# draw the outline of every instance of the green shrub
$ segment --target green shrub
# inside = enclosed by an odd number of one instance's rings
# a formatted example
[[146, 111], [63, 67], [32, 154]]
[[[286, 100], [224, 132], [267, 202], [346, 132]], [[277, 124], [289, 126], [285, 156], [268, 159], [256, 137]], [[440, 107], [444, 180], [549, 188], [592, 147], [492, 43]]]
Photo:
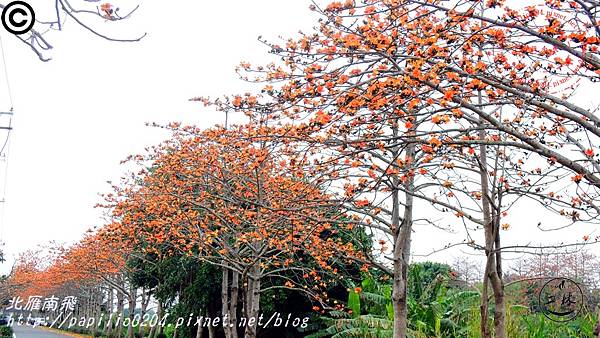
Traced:
[[13, 331], [11, 327], [7, 326], [0, 326], [0, 337], [5, 338], [12, 338]]

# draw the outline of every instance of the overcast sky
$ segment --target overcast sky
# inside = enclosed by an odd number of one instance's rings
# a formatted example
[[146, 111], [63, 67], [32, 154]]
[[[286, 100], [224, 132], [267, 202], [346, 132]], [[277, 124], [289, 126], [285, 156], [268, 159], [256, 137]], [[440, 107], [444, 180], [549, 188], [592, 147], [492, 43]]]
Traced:
[[[0, 30], [3, 39], [15, 111], [9, 156], [5, 206], [1, 227], [7, 261], [0, 266], [0, 273], [8, 272], [15, 254], [51, 240], [69, 242], [79, 239], [88, 227], [102, 224], [101, 212], [92, 206], [101, 200], [97, 194], [109, 191], [107, 180], [117, 180], [124, 168], [118, 163], [128, 155], [142, 152], [144, 147], [156, 144], [168, 135], [162, 131], [145, 126], [145, 122], [160, 122], [180, 121], [206, 127], [223, 122], [223, 117], [198, 103], [187, 101], [191, 97], [203, 95], [217, 96], [248, 91], [249, 87], [237, 78], [233, 68], [242, 60], [260, 64], [271, 61], [266, 48], [256, 40], [259, 35], [274, 41], [278, 35], [293, 36], [300, 28], [309, 29], [315, 22], [307, 1], [143, 1], [139, 10], [131, 19], [117, 24], [101, 22], [98, 28], [112, 36], [128, 38], [147, 32], [148, 36], [138, 43], [118, 43], [105, 41], [76, 26], [73, 21], [67, 21], [62, 32], [48, 32], [45, 36], [54, 46], [50, 62], [43, 63], [24, 45], [4, 30]], [[541, 239], [534, 229], [538, 219], [532, 213], [525, 213], [517, 217], [516, 226], [504, 235], [507, 240]], [[431, 245], [433, 236], [450, 240], [449, 236], [428, 228], [417, 228], [414, 247], [417, 252], [426, 252]], [[0, 72], [0, 112], [10, 108], [3, 72]], [[30, 1], [36, 10], [40, 19], [52, 9], [48, 0]], [[133, 0], [115, 0], [114, 4], [124, 11], [137, 3]], [[592, 230], [582, 227], [568, 232], [572, 239], [579, 238]], [[553, 239], [564, 239], [564, 235], [552, 234]], [[1, 162], [1, 177], [6, 163]], [[449, 260], [448, 255], [436, 259]]]

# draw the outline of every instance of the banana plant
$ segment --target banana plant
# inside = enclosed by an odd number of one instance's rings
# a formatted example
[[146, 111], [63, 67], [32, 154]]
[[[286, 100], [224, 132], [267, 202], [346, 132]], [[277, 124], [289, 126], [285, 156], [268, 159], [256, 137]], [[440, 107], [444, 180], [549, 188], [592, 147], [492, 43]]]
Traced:
[[[447, 287], [448, 278], [446, 272], [436, 272], [430, 277], [431, 271], [424, 271], [421, 264], [413, 264], [409, 272], [408, 312], [409, 326], [409, 337], [419, 338], [424, 337], [464, 337], [471, 308], [477, 304], [479, 295], [476, 291], [466, 291]], [[322, 318], [327, 328], [306, 337], [311, 338], [329, 337], [333, 338], [354, 337], [367, 337], [386, 338], [392, 336], [393, 320], [393, 310], [391, 296], [391, 285], [379, 282], [369, 277], [364, 279], [358, 287], [353, 285], [349, 289], [347, 303], [348, 311], [339, 311], [331, 312], [328, 317]]]
[[392, 337], [393, 327], [393, 310], [391, 302], [391, 288], [389, 285], [378, 283], [373, 278], [365, 278], [358, 287], [354, 286], [349, 289], [347, 304], [348, 311], [333, 311], [329, 313], [329, 317], [323, 317], [322, 319], [326, 326], [326, 328], [316, 333], [306, 336], [306, 338], [318, 338], [322, 337], [341, 338], [351, 338], [355, 337], [360, 338], [387, 338]]

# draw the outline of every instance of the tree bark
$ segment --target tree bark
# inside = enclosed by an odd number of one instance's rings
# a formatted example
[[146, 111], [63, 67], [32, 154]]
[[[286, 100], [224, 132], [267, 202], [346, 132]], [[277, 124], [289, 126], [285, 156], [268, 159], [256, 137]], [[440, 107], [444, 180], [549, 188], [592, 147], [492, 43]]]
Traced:
[[[148, 338], [154, 338], [154, 337], [156, 333], [156, 329], [157, 329], [156, 325], [151, 325], [150, 324], [150, 329], [148, 334]], [[153, 317], [151, 315], [149, 322], [152, 324], [154, 323]], [[156, 313], [153, 315], [159, 316], [158, 312], [158, 308]], [[157, 324], [158, 325], [159, 320], [160, 322], [160, 317], [158, 317]]]
[[486, 268], [483, 277], [480, 310], [480, 330], [482, 338], [490, 338], [490, 334], [488, 320], [489, 305], [488, 294], [489, 277], [488, 270], [488, 263], [486, 263]]
[[[407, 291], [408, 281], [408, 273], [410, 258], [412, 226], [413, 218], [413, 201], [414, 180], [413, 176], [407, 174], [407, 178], [404, 184], [405, 191], [405, 207], [402, 221], [400, 223], [400, 191], [396, 187], [392, 192], [392, 201], [393, 205], [392, 214], [392, 229], [394, 241], [393, 256], [393, 273], [392, 300], [394, 312], [393, 333], [393, 338], [406, 338], [408, 327]], [[407, 158], [414, 159], [415, 151], [415, 145], [412, 143], [407, 146], [406, 153]], [[397, 176], [393, 176], [392, 180], [395, 187], [400, 183]], [[407, 170], [411, 170], [412, 164]]]
[[[226, 338], [237, 338], [237, 316], [239, 281], [239, 273], [235, 271], [225, 268], [223, 268], [221, 293], [222, 303], [223, 327]], [[231, 283], [229, 283], [229, 276], [231, 273]], [[225, 316], [227, 316], [227, 321], [224, 320]]]
[[[154, 337], [159, 331], [161, 326], [160, 325], [162, 318], [161, 319], [162, 313], [162, 300], [158, 299], [158, 297], [155, 297], [156, 300], [158, 305], [157, 306], [157, 311], [155, 315], [157, 316], [156, 324], [154, 325], [151, 325], [150, 330], [148, 337], [149, 338], [154, 338]], [[156, 286], [156, 290], [160, 290], [160, 289], [162, 285], [162, 279], [159, 279], [157, 284]], [[161, 273], [160, 265], [157, 273], [160, 277]], [[154, 321], [152, 317], [151, 318], [150, 323], [154, 324]], [[152, 298], [150, 295], [148, 301]]]
[[196, 338], [202, 338], [203, 333], [204, 329], [204, 327], [201, 322], [200, 325], [197, 326]]
[[[99, 305], [100, 301], [98, 299], [98, 294], [101, 293], [97, 291], [101, 291], [101, 288], [98, 288], [94, 293], [92, 296], [93, 301], [92, 306], [93, 319], [94, 317], [96, 322], [98, 319], [99, 321], [101, 310]], [[94, 325], [92, 325], [92, 329], [91, 333], [92, 337], [96, 337], [96, 333], [98, 332], [98, 325], [95, 321]]]
[[495, 238], [495, 242], [494, 246], [496, 250], [495, 259], [496, 266], [495, 267], [495, 275], [492, 281], [492, 286], [494, 290], [495, 308], [494, 315], [495, 337], [502, 338], [506, 337], [505, 327], [506, 315], [506, 309], [502, 268], [500, 237], [499, 228], [500, 230], [499, 217], [498, 215], [494, 223]]
[[128, 313], [129, 323], [127, 331], [127, 338], [133, 338], [134, 331], [133, 329], [133, 325], [132, 325], [135, 315], [135, 311], [137, 304], [137, 288], [131, 284], [130, 283], [130, 288], [128, 296]]
[[[159, 300], [158, 303], [158, 311], [157, 309], [158, 317], [158, 322], [157, 325], [158, 333], [163, 333], [163, 329], [164, 329], [163, 325], [158, 324], [159, 323], [161, 323], [162, 319], [162, 318], [164, 315], [164, 309], [163, 302]], [[156, 333], [156, 329], [154, 333], [155, 335]]]
[[106, 319], [104, 330], [105, 331], [107, 336], [111, 338], [112, 330], [112, 319], [111, 315], [113, 314], [113, 308], [114, 292], [112, 287], [109, 287], [108, 292], [107, 309], [107, 313], [108, 317]]
[[145, 315], [147, 311], [147, 307], [148, 307], [151, 296], [149, 291], [146, 291], [145, 288], [142, 288], [141, 299], [141, 307], [140, 318], [139, 335], [144, 338], [144, 334], [145, 328], [142, 324]]
[[230, 323], [232, 338], [238, 338], [237, 325], [237, 312], [238, 308], [239, 288], [239, 273], [232, 270], [231, 294], [230, 301], [230, 308], [229, 312], [230, 314]]
[[[227, 268], [223, 268], [222, 273], [222, 286], [221, 290], [222, 312], [222, 320], [224, 321], [225, 316], [229, 314], [229, 271]], [[227, 323], [223, 322], [223, 327], [225, 338], [231, 338], [232, 336], [230, 327]]]
[[117, 314], [118, 318], [117, 322], [118, 324], [116, 327], [116, 334], [117, 338], [122, 336], [122, 331], [123, 325], [122, 325], [124, 310], [124, 296], [121, 292], [117, 291]]
[[248, 304], [246, 314], [246, 319], [245, 338], [256, 338], [258, 331], [258, 324], [257, 324], [260, 308], [260, 290], [261, 286], [260, 273], [260, 262], [257, 262], [251, 269], [251, 271], [248, 277], [248, 286], [246, 290], [246, 297]]
[[[501, 258], [499, 250], [500, 246], [499, 231], [499, 220], [492, 208], [492, 196], [489, 185], [487, 159], [487, 147], [484, 143], [479, 146], [480, 181], [482, 190], [482, 207], [484, 223], [486, 266], [484, 277], [484, 290], [486, 291], [488, 283], [491, 285], [494, 296], [495, 305], [494, 308], [494, 338], [505, 338], [505, 312], [504, 289], [502, 278], [502, 273]], [[482, 294], [481, 317], [481, 333], [483, 338], [489, 338], [490, 334], [487, 322], [487, 316], [488, 302], [487, 291], [484, 298]], [[485, 129], [481, 128], [479, 135], [480, 139], [485, 139]], [[483, 127], [483, 119], [480, 118], [480, 126]]]

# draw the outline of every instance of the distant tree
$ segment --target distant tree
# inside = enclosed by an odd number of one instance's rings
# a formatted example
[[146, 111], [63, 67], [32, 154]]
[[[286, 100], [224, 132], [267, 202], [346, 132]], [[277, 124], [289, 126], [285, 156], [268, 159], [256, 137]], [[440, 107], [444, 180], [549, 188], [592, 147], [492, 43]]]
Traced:
[[452, 264], [452, 268], [455, 273], [457, 278], [464, 281], [467, 285], [472, 286], [476, 281], [481, 281], [482, 277], [482, 273], [480, 264], [474, 260], [468, 257], [463, 255], [455, 258]]

